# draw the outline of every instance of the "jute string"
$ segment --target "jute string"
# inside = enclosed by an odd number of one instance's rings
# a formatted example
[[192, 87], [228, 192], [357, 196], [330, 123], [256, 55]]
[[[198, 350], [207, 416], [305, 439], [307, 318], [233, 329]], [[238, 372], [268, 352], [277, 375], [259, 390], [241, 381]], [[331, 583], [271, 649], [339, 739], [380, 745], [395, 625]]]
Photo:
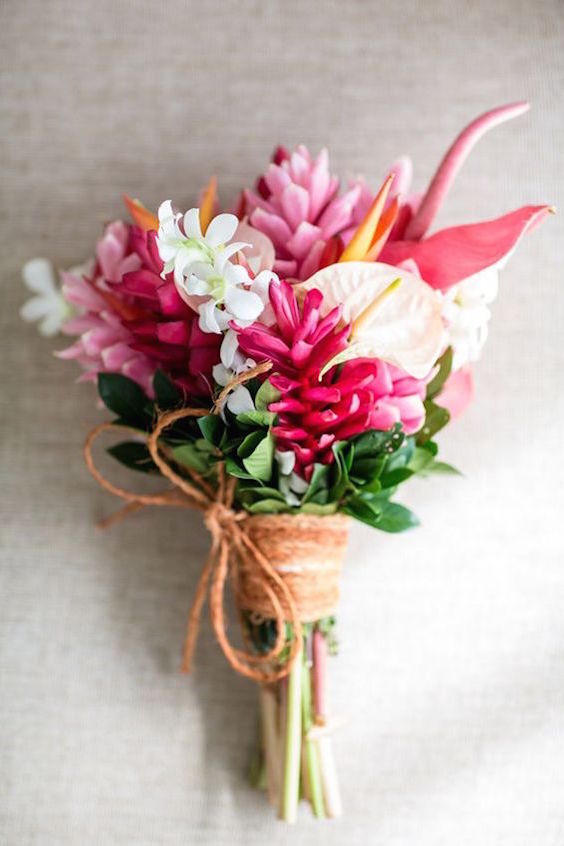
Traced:
[[[268, 515], [254, 516], [232, 509], [237, 479], [227, 476], [223, 462], [218, 461], [216, 487], [194, 470], [182, 468], [189, 478], [179, 475], [167, 459], [159, 438], [168, 427], [182, 419], [209, 415], [209, 409], [183, 408], [160, 414], [154, 427], [146, 437], [148, 451], [162, 474], [174, 487], [155, 494], [141, 494], [119, 487], [104, 477], [95, 464], [92, 453], [93, 444], [102, 433], [120, 428], [140, 432], [126, 425], [102, 423], [89, 432], [84, 447], [84, 458], [90, 473], [103, 488], [126, 502], [123, 508], [99, 524], [103, 528], [148, 505], [181, 507], [201, 511], [211, 538], [211, 547], [199, 579], [188, 620], [182, 667], [184, 672], [191, 672], [203, 605], [208, 595], [212, 625], [221, 648], [230, 665], [241, 674], [259, 682], [270, 683], [288, 675], [294, 658], [301, 650], [303, 641], [301, 622], [317, 619], [333, 612], [338, 598], [338, 576], [346, 542], [348, 519], [339, 514], [323, 518], [312, 515]], [[231, 574], [239, 609], [253, 612], [276, 622], [276, 641], [268, 652], [260, 654], [234, 647], [227, 636], [224, 612], [224, 593], [231, 566], [235, 560], [238, 564]], [[266, 362], [233, 379], [220, 393], [212, 411], [218, 414], [230, 391], [235, 387], [269, 370], [272, 364]], [[276, 661], [286, 646], [286, 622], [290, 623], [293, 634], [284, 663]], [[320, 549], [324, 557], [320, 565]]]

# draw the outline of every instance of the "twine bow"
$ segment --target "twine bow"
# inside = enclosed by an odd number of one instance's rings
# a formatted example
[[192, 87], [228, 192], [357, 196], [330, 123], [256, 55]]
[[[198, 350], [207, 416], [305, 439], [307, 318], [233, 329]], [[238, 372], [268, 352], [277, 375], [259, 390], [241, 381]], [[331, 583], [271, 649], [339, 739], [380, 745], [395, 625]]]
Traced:
[[[184, 468], [189, 477], [180, 476], [164, 457], [159, 438], [166, 429], [182, 418], [208, 416], [209, 409], [184, 408], [160, 414], [146, 441], [150, 455], [162, 474], [172, 482], [174, 487], [156, 494], [139, 494], [117, 486], [105, 478], [94, 464], [92, 449], [94, 441], [104, 432], [122, 428], [132, 430], [128, 425], [101, 423], [89, 433], [84, 446], [84, 458], [89, 471], [103, 488], [125, 501], [126, 505], [99, 525], [104, 527], [147, 505], [185, 507], [202, 512], [205, 524], [211, 536], [211, 548], [199, 579], [189, 616], [182, 665], [183, 672], [190, 672], [204, 601], [208, 594], [211, 621], [221, 648], [230, 665], [241, 674], [259, 682], [270, 683], [288, 675], [294, 658], [302, 648], [302, 632], [295, 602], [291, 592], [281, 576], [247, 534], [244, 522], [250, 518], [245, 512], [232, 509], [237, 479], [227, 476], [223, 462], [217, 463], [217, 487], [213, 486], [196, 471]], [[230, 568], [237, 555], [249, 558], [254, 562], [260, 575], [261, 586], [273, 607], [277, 634], [275, 643], [269, 651], [261, 655], [234, 647], [227, 636], [224, 612], [224, 592]], [[266, 362], [234, 378], [219, 394], [212, 413], [219, 413], [225, 399], [233, 388], [270, 369], [270, 362]], [[286, 661], [278, 667], [273, 665], [286, 646], [286, 622], [291, 623], [293, 634]]]

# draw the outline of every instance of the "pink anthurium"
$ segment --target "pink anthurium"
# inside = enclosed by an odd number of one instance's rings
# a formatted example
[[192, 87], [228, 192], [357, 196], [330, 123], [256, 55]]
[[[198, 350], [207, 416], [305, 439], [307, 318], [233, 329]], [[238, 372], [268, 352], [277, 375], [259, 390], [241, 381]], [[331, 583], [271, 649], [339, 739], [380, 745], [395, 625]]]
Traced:
[[471, 365], [465, 365], [453, 373], [449, 376], [436, 400], [438, 405], [448, 410], [452, 419], [459, 417], [466, 409], [474, 397], [474, 382], [473, 373]]
[[444, 290], [464, 279], [490, 267], [498, 265], [507, 259], [525, 233], [536, 226], [552, 209], [549, 205], [526, 206], [493, 220], [444, 229], [421, 241], [393, 241], [386, 244], [380, 256], [380, 260], [396, 266], [407, 259], [412, 259], [416, 263], [422, 278], [434, 288]]

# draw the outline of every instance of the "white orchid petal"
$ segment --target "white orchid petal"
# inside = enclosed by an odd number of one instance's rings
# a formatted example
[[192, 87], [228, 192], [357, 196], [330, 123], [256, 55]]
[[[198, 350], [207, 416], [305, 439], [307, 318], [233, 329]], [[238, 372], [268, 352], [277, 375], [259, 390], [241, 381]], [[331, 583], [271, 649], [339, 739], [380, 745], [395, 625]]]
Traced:
[[27, 288], [35, 293], [42, 293], [44, 294], [56, 292], [57, 288], [53, 266], [47, 259], [41, 258], [37, 258], [26, 262], [22, 269], [22, 277]]
[[[424, 378], [429, 373], [445, 344], [445, 334], [441, 313], [441, 301], [439, 295], [420, 278], [402, 269], [381, 263], [357, 262], [343, 262], [321, 270], [303, 284], [304, 289], [318, 288], [323, 294], [322, 314], [326, 313], [341, 303], [345, 320], [353, 322], [362, 315], [367, 316], [354, 331], [353, 342], [363, 356], [382, 359], [399, 367], [416, 378]], [[401, 280], [399, 286], [388, 295], [371, 314], [366, 311], [377, 297], [385, 292], [397, 278]]]
[[231, 368], [234, 362], [235, 355], [238, 348], [238, 335], [233, 329], [229, 329], [226, 333], [222, 342], [220, 350], [220, 358], [223, 365], [227, 368]]
[[252, 397], [248, 389], [243, 385], [238, 385], [229, 395], [227, 401], [227, 408], [234, 414], [238, 414], [254, 410], [255, 408]]
[[199, 316], [199, 326], [202, 331], [206, 333], [221, 334], [222, 329], [218, 320], [219, 314], [219, 309], [217, 309], [214, 301], [210, 299], [198, 307]]
[[223, 364], [220, 363], [213, 366], [212, 370], [212, 374], [215, 381], [219, 386], [224, 387], [232, 380], [233, 376], [233, 371], [225, 367]]
[[263, 310], [263, 304], [259, 296], [250, 291], [238, 287], [234, 287], [227, 290], [225, 297], [225, 303], [227, 308], [233, 315], [237, 319], [248, 320], [255, 321]]
[[187, 238], [194, 238], [202, 241], [203, 236], [201, 229], [199, 209], [197, 208], [190, 208], [184, 215], [183, 223], [185, 234]]
[[233, 238], [239, 222], [237, 216], [232, 214], [224, 213], [213, 218], [206, 229], [205, 239], [207, 244], [212, 247], [217, 247], [228, 242]]
[[289, 476], [293, 471], [295, 464], [295, 453], [291, 451], [276, 450], [275, 455], [276, 460], [279, 466], [280, 473], [285, 476]]
[[159, 223], [163, 224], [174, 218], [174, 214], [172, 208], [172, 204], [170, 200], [168, 200], [161, 203], [159, 207], [157, 212]]
[[50, 312], [50, 306], [49, 302], [45, 297], [37, 296], [26, 301], [26, 303], [20, 308], [20, 315], [23, 320], [27, 322], [33, 322], [49, 314]]

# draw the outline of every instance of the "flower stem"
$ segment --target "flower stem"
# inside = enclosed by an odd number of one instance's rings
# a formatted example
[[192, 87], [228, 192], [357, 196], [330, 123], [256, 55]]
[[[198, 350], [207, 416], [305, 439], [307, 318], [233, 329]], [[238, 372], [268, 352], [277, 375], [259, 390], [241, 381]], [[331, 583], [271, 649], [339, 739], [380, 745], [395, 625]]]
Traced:
[[278, 727], [278, 706], [274, 689], [263, 685], [260, 690], [262, 741], [266, 770], [269, 801], [276, 807], [279, 803], [280, 787], [280, 761]]
[[325, 816], [320, 766], [317, 743], [307, 736], [313, 724], [312, 716], [311, 685], [310, 669], [304, 660], [302, 671], [302, 714], [307, 776], [309, 798], [315, 816], [321, 818]]
[[301, 692], [302, 670], [302, 654], [301, 649], [295, 656], [288, 676], [287, 691], [284, 754], [284, 765], [280, 813], [280, 818], [289, 823], [295, 823], [297, 819], [297, 810], [299, 798], [300, 769], [301, 759]]

